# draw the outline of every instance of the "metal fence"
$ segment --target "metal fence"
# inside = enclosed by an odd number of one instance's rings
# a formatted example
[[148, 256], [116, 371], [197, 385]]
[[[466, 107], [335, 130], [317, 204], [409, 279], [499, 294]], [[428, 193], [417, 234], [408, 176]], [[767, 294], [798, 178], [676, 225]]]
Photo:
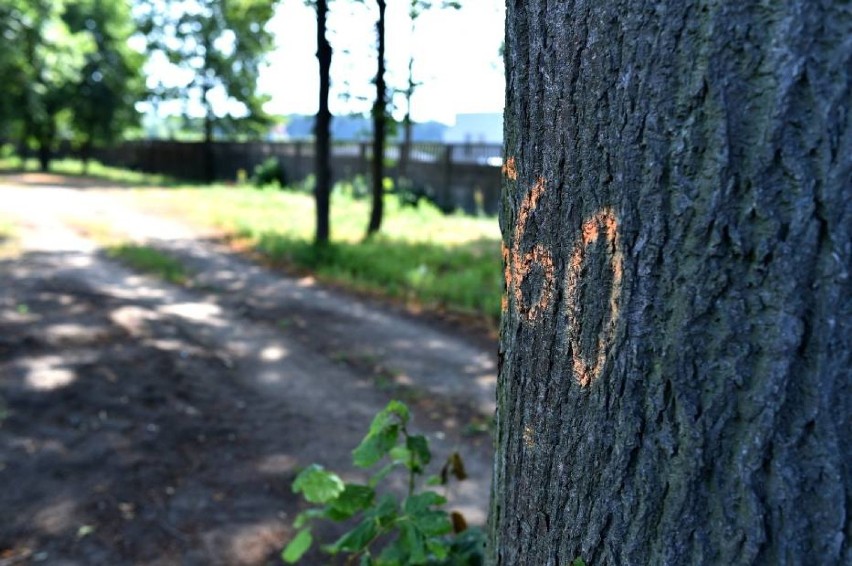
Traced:
[[[497, 144], [459, 144], [417, 143], [412, 145], [410, 156], [404, 177], [413, 192], [426, 195], [445, 210], [461, 209], [471, 213], [482, 212], [494, 214], [498, 211], [501, 181], [500, 174], [502, 147]], [[218, 180], [236, 179], [242, 170], [250, 176], [256, 166], [273, 157], [278, 159], [289, 181], [300, 182], [314, 173], [314, 142], [299, 142], [213, 142], [213, 173]], [[204, 145], [199, 143], [147, 140], [130, 142], [97, 151], [95, 157], [105, 164], [188, 179], [204, 178]], [[372, 147], [370, 142], [333, 143], [331, 154], [332, 181], [336, 182], [358, 177], [369, 178]], [[387, 147], [385, 155], [387, 176], [398, 181], [401, 145], [395, 144]]]

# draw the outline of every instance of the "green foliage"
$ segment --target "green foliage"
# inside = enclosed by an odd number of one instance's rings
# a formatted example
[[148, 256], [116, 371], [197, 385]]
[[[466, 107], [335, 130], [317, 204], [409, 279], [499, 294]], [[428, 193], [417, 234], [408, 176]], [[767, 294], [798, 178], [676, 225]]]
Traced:
[[145, 85], [142, 73], [144, 55], [128, 47], [128, 40], [136, 32], [129, 4], [121, 0], [76, 0], [68, 5], [65, 17], [70, 29], [77, 33], [88, 33], [94, 40], [95, 49], [86, 55], [81, 77], [70, 103], [73, 114], [72, 123], [79, 139], [87, 152], [95, 144], [106, 144], [112, 142], [128, 128], [137, 125], [139, 119], [134, 105], [145, 94]]
[[321, 466], [314, 464], [301, 472], [294, 482], [292, 488], [295, 493], [302, 493], [305, 499], [312, 503], [327, 503], [334, 500], [344, 492], [344, 485], [341, 479], [334, 474], [326, 471]]
[[[324, 552], [334, 555], [347, 554], [351, 563], [360, 558], [360, 564], [380, 566], [431, 565], [472, 566], [482, 564], [484, 547], [484, 535], [481, 530], [460, 528], [454, 533], [454, 525], [464, 525], [464, 520], [453, 520], [443, 507], [447, 500], [436, 492], [424, 489], [417, 490], [417, 480], [422, 477], [432, 456], [425, 436], [409, 434], [407, 428], [410, 418], [409, 407], [398, 401], [391, 401], [373, 420], [366, 436], [353, 451], [353, 461], [358, 467], [371, 468], [386, 459], [386, 464], [373, 474], [367, 485], [346, 483], [338, 476], [315, 464], [300, 472], [293, 484], [293, 492], [302, 493], [307, 501], [325, 505], [302, 512], [293, 523], [299, 531], [282, 553], [282, 558], [290, 564], [299, 561], [313, 544], [311, 525], [314, 520], [353, 521], [356, 525], [334, 542], [321, 547]], [[381, 482], [396, 469], [406, 469], [409, 479], [409, 492], [401, 501], [389, 493], [377, 496]], [[460, 464], [461, 458], [455, 453], [444, 467], [444, 471]]]
[[[85, 165], [79, 159], [60, 159], [51, 161], [51, 171], [55, 173], [70, 176], [82, 176], [110, 181], [123, 184], [137, 186], [155, 186], [159, 187], [174, 186], [180, 184], [177, 180], [166, 175], [148, 173], [104, 165], [96, 160], [91, 160]], [[37, 161], [30, 159], [22, 159], [16, 156], [4, 157], [0, 151], [0, 171], [16, 171], [32, 169], [37, 166]]]
[[270, 185], [276, 185], [283, 188], [286, 184], [286, 177], [284, 169], [277, 157], [270, 157], [255, 167], [252, 177], [252, 183], [257, 187], [264, 187]]
[[496, 218], [476, 218], [460, 215], [446, 215], [425, 201], [417, 208], [405, 206], [392, 194], [386, 198], [386, 216], [382, 234], [362, 242], [364, 223], [369, 213], [368, 203], [337, 191], [332, 196], [331, 217], [333, 243], [319, 248], [313, 244], [315, 209], [310, 195], [289, 191], [252, 191], [213, 188], [205, 189], [202, 199], [196, 189], [138, 192], [137, 198], [192, 216], [199, 223], [211, 224], [246, 241], [273, 263], [301, 270], [309, 270], [324, 280], [345, 285], [355, 290], [395, 298], [415, 306], [485, 316], [496, 321], [499, 317], [502, 288], [499, 230]]
[[128, 49], [125, 42], [133, 31], [128, 5], [123, 0], [5, 0], [0, 3], [0, 35], [3, 39], [3, 48], [0, 52], [0, 81], [4, 86], [4, 95], [0, 104], [0, 134], [38, 145], [45, 167], [52, 147], [58, 137], [71, 138], [73, 132], [86, 132], [87, 139], [108, 138], [127, 123], [134, 115], [133, 105], [141, 91], [141, 56]]
[[[214, 119], [218, 129], [233, 133], [258, 133], [266, 129], [272, 119], [261, 108], [269, 97], [259, 95], [256, 84], [264, 57], [273, 48], [273, 35], [266, 27], [279, 0], [139, 0], [137, 7], [141, 31], [145, 35], [150, 53], [166, 60], [174, 69], [166, 76], [186, 78], [155, 85], [152, 91], [152, 101], [156, 104], [163, 101], [174, 100], [197, 103], [204, 109], [209, 129]], [[212, 101], [217, 98], [227, 102], [216, 108]]]
[[152, 247], [133, 244], [120, 244], [106, 248], [107, 255], [124, 263], [137, 270], [152, 274], [168, 282], [181, 285], [187, 283], [189, 275], [185, 267], [177, 260]]

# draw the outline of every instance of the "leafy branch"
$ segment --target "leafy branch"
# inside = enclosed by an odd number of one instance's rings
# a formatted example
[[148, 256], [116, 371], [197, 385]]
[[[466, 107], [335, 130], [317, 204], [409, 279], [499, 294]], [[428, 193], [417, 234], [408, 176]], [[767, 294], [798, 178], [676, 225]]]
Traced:
[[[417, 485], [432, 457], [426, 436], [409, 433], [407, 426], [411, 416], [408, 407], [399, 401], [391, 401], [373, 420], [366, 436], [352, 452], [353, 462], [356, 466], [367, 469], [387, 460], [370, 478], [366, 484], [346, 483], [338, 475], [315, 464], [303, 470], [293, 482], [292, 489], [311, 503], [322, 505], [307, 510], [297, 516], [293, 524], [298, 532], [281, 554], [287, 563], [297, 563], [313, 544], [312, 525], [314, 520], [323, 519], [339, 522], [357, 518], [357, 525], [332, 543], [321, 546], [323, 551], [332, 555], [348, 554], [347, 563], [365, 566], [438, 565], [471, 566], [483, 564], [484, 535], [480, 529], [468, 529], [464, 519], [458, 512], [449, 513], [444, 509], [447, 499], [426, 487], [448, 484], [450, 477], [461, 480], [466, 478], [463, 462], [457, 452], [450, 456], [439, 474], [424, 481], [419, 491]], [[395, 469], [406, 469], [408, 476], [408, 493], [402, 501], [390, 493], [377, 494], [377, 488]]]

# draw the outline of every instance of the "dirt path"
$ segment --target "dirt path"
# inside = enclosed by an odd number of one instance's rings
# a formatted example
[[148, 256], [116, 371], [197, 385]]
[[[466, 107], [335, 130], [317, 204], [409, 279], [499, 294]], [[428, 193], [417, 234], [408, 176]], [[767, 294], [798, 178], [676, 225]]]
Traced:
[[[476, 524], [484, 520], [490, 471], [490, 439], [476, 428], [493, 410], [494, 350], [434, 324], [305, 282], [281, 277], [232, 253], [196, 228], [135, 210], [110, 190], [52, 186], [50, 177], [25, 188], [0, 177], [3, 214], [19, 223], [19, 257], [0, 262], [0, 400], [0, 506], [0, 565], [23, 563], [82, 564], [274, 564], [300, 506], [288, 487], [299, 468], [315, 461], [357, 477], [347, 458], [373, 416], [391, 397], [402, 396], [415, 408], [417, 427], [430, 436], [438, 461], [457, 448], [466, 458], [471, 480], [456, 487], [451, 503]], [[73, 228], [81, 221], [107, 224], [127, 237], [153, 244], [180, 258], [195, 274], [191, 288], [172, 286], [131, 271], [106, 258], [95, 243]]]

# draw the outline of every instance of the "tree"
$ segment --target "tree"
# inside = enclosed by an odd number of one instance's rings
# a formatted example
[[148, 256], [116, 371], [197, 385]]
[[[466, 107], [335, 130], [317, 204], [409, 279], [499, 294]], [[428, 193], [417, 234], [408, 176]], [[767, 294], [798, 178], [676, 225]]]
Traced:
[[367, 232], [368, 237], [378, 232], [381, 226], [383, 214], [384, 180], [384, 156], [387, 114], [387, 96], [385, 78], [385, 18], [386, 0], [376, 0], [379, 13], [376, 23], [377, 43], [377, 71], [375, 80], [376, 94], [372, 110], [373, 124], [373, 132], [372, 181], [372, 200], [370, 217]]
[[8, 87], [2, 111], [7, 121], [7, 130], [13, 130], [25, 147], [32, 141], [37, 145], [41, 170], [47, 170], [60, 127], [68, 121], [69, 102], [75, 94], [86, 58], [96, 48], [90, 34], [70, 31], [64, 18], [66, 3], [62, 0], [8, 0], [0, 6], [0, 30], [4, 43], [3, 54], [0, 58], [0, 80]]
[[193, 104], [201, 108], [204, 118], [204, 176], [209, 182], [214, 176], [212, 145], [215, 128], [251, 133], [261, 131], [269, 125], [270, 119], [262, 107], [269, 97], [257, 95], [256, 85], [260, 67], [273, 44], [273, 35], [265, 28], [279, 0], [144, 0], [140, 8], [140, 20], [152, 54], [167, 59], [185, 80], [158, 90], [173, 91], [177, 98], [184, 101], [187, 114], [191, 114]]
[[123, 0], [78, 0], [68, 6], [65, 18], [72, 32], [91, 34], [96, 48], [86, 55], [80, 78], [70, 102], [70, 106], [73, 113], [72, 123], [82, 142], [83, 168], [87, 168], [92, 148], [96, 143], [105, 144], [112, 142], [124, 131], [138, 122], [138, 115], [134, 105], [144, 96], [144, 80], [141, 72], [144, 56], [128, 47], [127, 42], [135, 29], [128, 4]]
[[[414, 57], [413, 50], [409, 57], [407, 72], [408, 74], [407, 84], [403, 93], [405, 97], [406, 113], [403, 119], [403, 142], [400, 153], [399, 172], [399, 177], [402, 181], [408, 174], [413, 134], [413, 122], [411, 117], [412, 99], [416, 88], [421, 84], [415, 80], [414, 71]], [[409, 0], [409, 8], [410, 32], [413, 39], [417, 20], [424, 11], [431, 9], [434, 5], [432, 1], [424, 0]], [[450, 0], [446, 0], [440, 3], [440, 7], [444, 9], [452, 8], [457, 10], [461, 8], [460, 2]]]
[[850, 564], [852, 429], [850, 381], [852, 228], [852, 73], [852, 13], [848, 2], [781, 2], [616, 0], [580, 3], [530, 0], [507, 3], [505, 160], [502, 214], [507, 296], [501, 330], [496, 462], [491, 515], [491, 561], [496, 564], [569, 564], [578, 557], [591, 564]]
[[332, 55], [332, 49], [326, 35], [326, 22], [328, 10], [328, 0], [316, 0], [317, 30], [317, 55], [319, 66], [319, 106], [315, 126], [316, 156], [316, 184], [315, 189], [316, 211], [316, 235], [315, 240], [317, 244], [326, 244], [329, 239], [329, 205], [331, 189], [330, 154], [330, 136], [331, 116], [328, 103], [330, 83], [330, 70]]

